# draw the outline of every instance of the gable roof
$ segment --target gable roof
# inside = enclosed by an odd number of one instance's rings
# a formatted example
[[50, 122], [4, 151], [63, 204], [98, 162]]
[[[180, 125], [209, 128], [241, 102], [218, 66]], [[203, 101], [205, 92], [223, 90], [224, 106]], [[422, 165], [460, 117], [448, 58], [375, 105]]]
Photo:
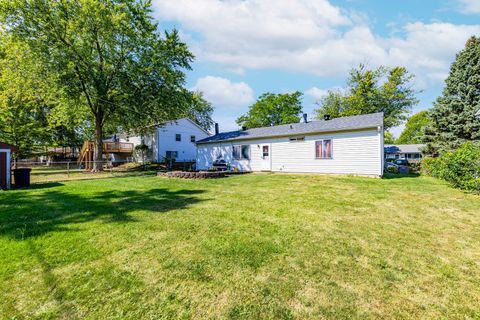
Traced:
[[400, 144], [396, 145], [385, 145], [384, 147], [385, 153], [421, 153], [420, 147], [421, 148], [422, 148], [426, 146], [425, 144]]
[[[164, 127], [169, 124], [177, 124], [177, 122], [181, 120], [185, 120], [189, 122], [208, 135], [210, 135], [210, 134], [207, 130], [203, 128], [194, 121], [187, 117], [183, 117], [185, 118], [181, 118], [173, 120], [168, 120], [162, 123], [153, 124], [145, 127], [146, 128], [151, 128], [155, 129], [160, 127]], [[130, 137], [139, 135], [139, 131], [132, 130], [130, 131], [126, 131], [120, 132], [116, 134], [118, 137], [123, 138], [130, 136]]]
[[171, 122], [175, 122], [183, 119], [186, 120], [195, 126], [202, 131], [208, 135], [210, 135], [210, 133], [205, 129], [201, 127], [201, 126], [191, 119], [187, 117], [185, 117], [180, 119], [169, 121]]
[[281, 136], [293, 136], [297, 135], [319, 133], [323, 132], [346, 131], [370, 128], [375, 128], [379, 126], [383, 126], [383, 112], [375, 113], [363, 115], [336, 118], [329, 120], [324, 120], [296, 123], [266, 127], [220, 133], [216, 135], [197, 141], [198, 144], [231, 141]]

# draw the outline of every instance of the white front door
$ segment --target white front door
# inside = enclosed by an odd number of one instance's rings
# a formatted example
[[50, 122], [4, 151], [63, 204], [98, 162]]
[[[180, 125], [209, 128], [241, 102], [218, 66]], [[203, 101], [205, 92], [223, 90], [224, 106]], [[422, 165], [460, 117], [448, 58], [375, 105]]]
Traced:
[[270, 145], [268, 144], [263, 144], [265, 145], [261, 145], [262, 167], [261, 165], [262, 170], [267, 171], [271, 171], [271, 154]]

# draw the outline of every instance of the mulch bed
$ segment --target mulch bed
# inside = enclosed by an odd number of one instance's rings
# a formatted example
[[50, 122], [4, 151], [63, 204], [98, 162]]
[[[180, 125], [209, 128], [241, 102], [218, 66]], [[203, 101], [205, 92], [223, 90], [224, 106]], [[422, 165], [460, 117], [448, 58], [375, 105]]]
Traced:
[[250, 172], [239, 172], [219, 171], [172, 171], [168, 172], [157, 172], [157, 176], [173, 178], [194, 179], [210, 179], [221, 178], [236, 174], [245, 174]]
[[173, 178], [194, 179], [205, 179], [222, 178], [226, 176], [226, 172], [222, 172], [220, 171], [216, 172], [212, 172], [202, 171], [198, 172], [176, 171], [171, 171], [169, 172], [158, 172], [157, 175], [158, 176]]

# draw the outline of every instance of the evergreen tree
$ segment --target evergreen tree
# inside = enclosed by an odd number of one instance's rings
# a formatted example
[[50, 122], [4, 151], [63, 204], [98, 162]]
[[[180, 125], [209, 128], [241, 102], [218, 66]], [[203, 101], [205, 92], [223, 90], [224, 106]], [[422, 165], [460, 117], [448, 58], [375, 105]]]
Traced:
[[475, 115], [480, 108], [480, 38], [473, 36], [468, 41], [465, 48], [456, 56], [456, 60], [451, 66], [449, 75], [445, 82], [445, 87], [442, 94], [435, 103], [433, 108], [430, 113], [432, 124], [427, 131], [428, 153], [435, 154], [456, 149], [466, 141], [478, 140], [480, 137], [480, 121]]

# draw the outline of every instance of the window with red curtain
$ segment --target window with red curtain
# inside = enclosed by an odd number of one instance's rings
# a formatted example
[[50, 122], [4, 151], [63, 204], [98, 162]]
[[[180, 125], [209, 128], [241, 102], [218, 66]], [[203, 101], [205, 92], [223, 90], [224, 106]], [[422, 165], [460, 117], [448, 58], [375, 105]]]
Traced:
[[317, 159], [328, 159], [332, 158], [332, 141], [331, 139], [327, 139], [325, 140], [320, 140], [315, 142], [315, 155]]

